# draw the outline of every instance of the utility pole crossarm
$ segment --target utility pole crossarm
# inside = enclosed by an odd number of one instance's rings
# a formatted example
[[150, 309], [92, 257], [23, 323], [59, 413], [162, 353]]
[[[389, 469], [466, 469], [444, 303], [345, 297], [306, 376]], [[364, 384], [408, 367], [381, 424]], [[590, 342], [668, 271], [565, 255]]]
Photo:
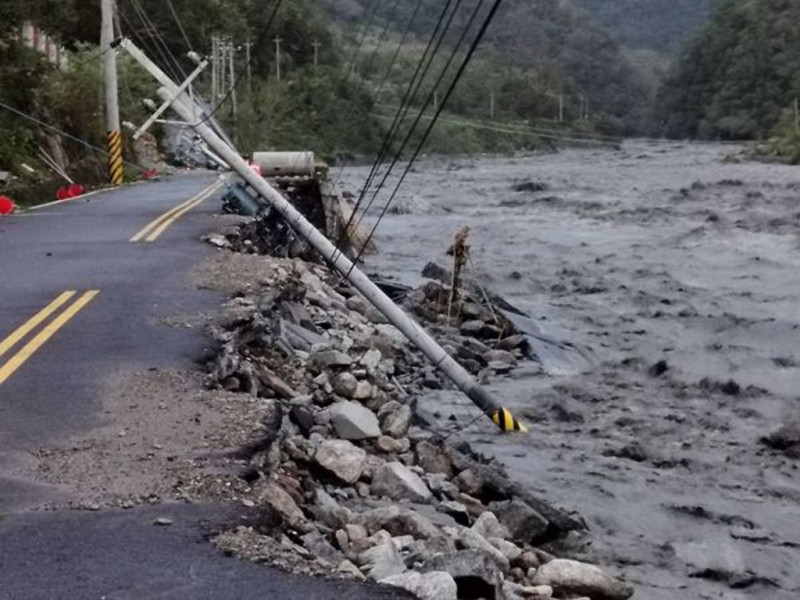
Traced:
[[153, 115], [134, 133], [133, 138], [135, 140], [139, 139], [153, 124], [159, 120], [162, 114], [170, 108], [172, 101], [184, 93], [192, 83], [205, 69], [209, 63], [205, 59], [186, 80], [177, 88], [176, 93], [171, 100], [163, 102]]

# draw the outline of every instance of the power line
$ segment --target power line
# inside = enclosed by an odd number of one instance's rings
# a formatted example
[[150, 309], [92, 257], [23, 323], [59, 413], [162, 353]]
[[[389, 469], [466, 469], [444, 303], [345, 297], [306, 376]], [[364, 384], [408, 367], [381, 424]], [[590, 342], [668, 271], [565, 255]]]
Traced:
[[[365, 249], [374, 236], [375, 232], [385, 216], [390, 206], [420, 153], [443, 110], [461, 78], [501, 4], [503, 0], [494, 0], [494, 4], [487, 15], [481, 28], [473, 41], [468, 53], [454, 77], [442, 101], [424, 134], [391, 195], [385, 204], [365, 243], [360, 249], [356, 259], [353, 263], [354, 267], [361, 258]], [[482, 1], [476, 8], [473, 18], [477, 15], [477, 10], [482, 6]], [[472, 19], [465, 30], [464, 38], [472, 23]]]
[[400, 1], [401, 0], [395, 0], [394, 5], [393, 5], [387, 18], [377, 44], [365, 66], [368, 72], [373, 63], [385, 40], [386, 36], [396, 14]]
[[[147, 25], [143, 18], [134, 8], [134, 12], [144, 27], [141, 30], [133, 26], [125, 13], [119, 12], [122, 21], [128, 30], [128, 33], [134, 35], [144, 49], [152, 56], [160, 55], [163, 67], [169, 74], [171, 78], [178, 79], [176, 72], [160, 47], [155, 41], [150, 28]], [[146, 38], [144, 34], [148, 34]]]
[[188, 37], [180, 19], [176, 10], [174, 7], [172, 0], [166, 0], [169, 9], [178, 27], [180, 32], [190, 51], [195, 51]]
[[[164, 40], [159, 30], [152, 21], [144, 9], [139, 0], [130, 0], [134, 8], [145, 27], [149, 27], [156, 47], [166, 64], [170, 68], [172, 76], [176, 79], [184, 79], [188, 76]], [[173, 70], [170, 61], [176, 66], [177, 71]], [[179, 78], [176, 73], [180, 74]]]
[[[581, 144], [601, 145], [616, 146], [622, 141], [617, 138], [616, 142], [601, 138], [593, 138], [569, 137], [571, 132], [567, 132], [563, 135], [558, 135], [551, 133], [542, 132], [542, 130], [532, 129], [526, 129], [515, 125], [489, 124], [471, 121], [455, 118], [449, 118], [441, 117], [438, 122], [465, 127], [523, 136], [528, 136], [558, 141], [562, 141]], [[375, 115], [381, 119], [390, 119], [391, 117], [387, 115]], [[430, 115], [426, 115], [422, 118], [428, 120], [434, 117]]]
[[[535, 134], [541, 137], [560, 137], [566, 139], [575, 139], [578, 141], [595, 142], [600, 143], [607, 142], [613, 144], [619, 143], [622, 138], [600, 134], [570, 130], [548, 129], [540, 127], [528, 127], [521, 124], [513, 123], [500, 123], [498, 128], [507, 131], [513, 128], [514, 132]], [[493, 127], [484, 123], [479, 123], [473, 120], [461, 120], [459, 124], [478, 127], [486, 129]], [[395, 106], [383, 104], [375, 104], [376, 107], [382, 107], [393, 111], [397, 109]], [[388, 115], [377, 115], [379, 118], [386, 119], [392, 118]], [[456, 123], [455, 119], [451, 117], [450, 121]]]
[[[469, 23], [462, 33], [458, 43], [451, 53], [435, 84], [430, 91], [418, 115], [407, 132], [405, 138], [387, 170], [383, 176], [367, 206], [363, 211], [358, 223], [360, 225], [368, 210], [373, 204], [411, 139], [426, 109], [442, 81], [464, 40], [482, 5], [483, 0], [478, 0]], [[411, 103], [416, 96], [435, 58], [461, 4], [461, 0], [457, 0], [454, 10], [450, 14], [447, 24], [442, 31], [435, 48], [429, 59], [422, 76], [418, 81], [413, 95], [405, 106], [393, 134], [394, 138], [399, 132], [399, 128], [411, 108]], [[353, 214], [355, 214], [369, 189], [372, 179], [368, 178]], [[384, 155], [377, 164], [373, 176], [377, 176], [377, 168], [383, 160]], [[385, 151], [388, 152], [389, 146], [387, 145]]]
[[[108, 151], [83, 140], [56, 127], [48, 124], [30, 115], [12, 107], [0, 101], [0, 108], [12, 113], [24, 119], [34, 123], [44, 128], [54, 132], [97, 152], [107, 156], [110, 155]], [[128, 165], [140, 171], [145, 171], [145, 169], [136, 164], [124, 161]]]
[[[402, 37], [386, 70], [374, 96], [375, 101], [378, 102], [385, 84], [389, 77], [399, 57], [401, 50], [405, 44], [420, 10], [424, 0], [418, 0], [411, 17], [408, 22]], [[333, 184], [337, 186], [345, 169], [344, 164], [339, 170]], [[383, 144], [375, 161], [377, 162], [383, 150]], [[351, 214], [351, 219], [354, 217]]]
[[370, 171], [365, 185], [361, 191], [353, 213], [351, 219], [355, 218], [356, 212], [362, 203], [372, 181], [389, 150], [391, 143], [395, 138], [404, 119], [427, 73], [431, 63], [441, 43], [441, 36], [435, 50], [430, 55], [431, 59], [425, 64], [432, 49], [449, 10], [453, 0], [448, 0], [439, 16], [438, 20], [416, 69], [409, 83], [393, 122], [385, 137]]
[[384, 86], [390, 75], [392, 70], [398, 59], [402, 49], [405, 44], [415, 22], [424, 0], [418, 0], [414, 10], [409, 20], [404, 32], [387, 69], [382, 79], [375, 95], [376, 101], [379, 101]]
[[[355, 66], [359, 54], [366, 39], [368, 31], [371, 27], [379, 7], [382, 0], [373, 0], [368, 10], [364, 12], [359, 26], [362, 27], [359, 37], [360, 39], [354, 50], [350, 59], [344, 64], [345, 68], [341, 75], [339, 85], [347, 79], [350, 72]], [[369, 13], [369, 19], [366, 18]]]
[[[452, 4], [453, 0], [448, 0], [441, 12], [421, 58], [409, 83], [393, 122], [385, 137], [369, 173], [365, 184], [360, 192], [359, 197], [349, 218], [343, 230], [345, 233], [349, 230], [355, 221], [359, 209], [380, 166], [388, 153], [391, 143], [395, 138], [411, 104], [419, 89], [418, 80], [420, 85], [431, 63], [429, 62], [423, 74], [423, 66], [436, 41], [437, 37]], [[344, 239], [339, 243], [339, 251], [342, 252]], [[339, 177], [344, 172], [342, 168]], [[431, 56], [435, 56], [436, 50]]]

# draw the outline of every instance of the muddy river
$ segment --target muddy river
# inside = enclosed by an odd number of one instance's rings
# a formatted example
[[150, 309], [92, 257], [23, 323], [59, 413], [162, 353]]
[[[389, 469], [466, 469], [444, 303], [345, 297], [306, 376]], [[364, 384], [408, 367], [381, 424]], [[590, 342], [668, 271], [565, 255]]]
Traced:
[[[500, 436], [467, 400], [452, 392], [436, 392], [420, 401], [420, 407], [441, 420], [443, 431], [465, 437], [504, 462], [516, 477], [555, 503], [581, 514], [590, 529], [585, 537], [571, 541], [570, 552], [627, 577], [637, 588], [637, 599], [660, 600], [712, 598], [781, 600], [800, 598], [800, 462], [765, 446], [760, 439], [800, 416], [800, 168], [725, 160], [740, 150], [734, 146], [629, 142], [620, 150], [588, 149], [516, 158], [436, 159], [418, 164], [376, 236], [382, 253], [367, 260], [369, 269], [414, 285], [428, 260], [447, 265], [445, 253], [458, 229], [469, 225], [472, 261], [466, 277], [500, 294], [531, 317], [525, 322], [541, 361], [489, 385], [531, 427], [528, 435]], [[348, 168], [342, 176], [342, 187], [356, 191], [366, 178], [367, 168]]]

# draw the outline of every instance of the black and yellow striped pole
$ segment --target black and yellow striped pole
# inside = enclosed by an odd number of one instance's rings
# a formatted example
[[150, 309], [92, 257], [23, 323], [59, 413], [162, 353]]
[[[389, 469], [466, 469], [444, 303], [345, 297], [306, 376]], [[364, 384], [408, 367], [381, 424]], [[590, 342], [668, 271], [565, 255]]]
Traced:
[[521, 433], [529, 431], [527, 426], [516, 418], [509, 409], [502, 406], [487, 389], [472, 381], [470, 385], [460, 386], [474, 404], [484, 412], [500, 429], [504, 433]]
[[504, 432], [508, 433], [513, 432], [528, 432], [528, 427], [514, 417], [510, 410], [504, 407], [501, 407], [493, 413], [492, 418], [493, 422]]
[[112, 185], [120, 185], [123, 181], [123, 149], [119, 110], [117, 66], [114, 39], [114, 0], [101, 0], [102, 19], [101, 40], [101, 47], [104, 54], [103, 70], [104, 76], [106, 114], [108, 137], [109, 165], [109, 180]]
[[121, 185], [123, 182], [123, 153], [122, 136], [121, 131], [109, 131], [108, 136], [109, 162], [109, 180], [112, 185]]

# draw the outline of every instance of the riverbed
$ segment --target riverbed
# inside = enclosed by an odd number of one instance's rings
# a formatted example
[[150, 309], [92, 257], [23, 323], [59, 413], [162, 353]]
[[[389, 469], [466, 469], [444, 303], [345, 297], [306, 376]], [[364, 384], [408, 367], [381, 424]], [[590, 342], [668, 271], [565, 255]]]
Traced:
[[[531, 317], [524, 322], [541, 360], [489, 385], [530, 427], [529, 435], [500, 435], [462, 395], [447, 391], [433, 392], [419, 407], [442, 422], [442, 432], [466, 437], [483, 451], [497, 456], [520, 481], [586, 520], [587, 536], [570, 542], [570, 552], [627, 577], [644, 600], [741, 599], [786, 600], [800, 596], [800, 462], [765, 446], [760, 440], [800, 414], [800, 168], [741, 161], [736, 145], [631, 142], [618, 149], [582, 149], [513, 158], [429, 159], [416, 165], [375, 236], [381, 253], [367, 259], [367, 269], [412, 285], [419, 282], [422, 269], [431, 259], [447, 267], [446, 251], [459, 229], [470, 227], [471, 258], [466, 279], [500, 295]], [[340, 185], [356, 192], [366, 179], [368, 168], [347, 168]], [[366, 220], [374, 221], [381, 198]]]

